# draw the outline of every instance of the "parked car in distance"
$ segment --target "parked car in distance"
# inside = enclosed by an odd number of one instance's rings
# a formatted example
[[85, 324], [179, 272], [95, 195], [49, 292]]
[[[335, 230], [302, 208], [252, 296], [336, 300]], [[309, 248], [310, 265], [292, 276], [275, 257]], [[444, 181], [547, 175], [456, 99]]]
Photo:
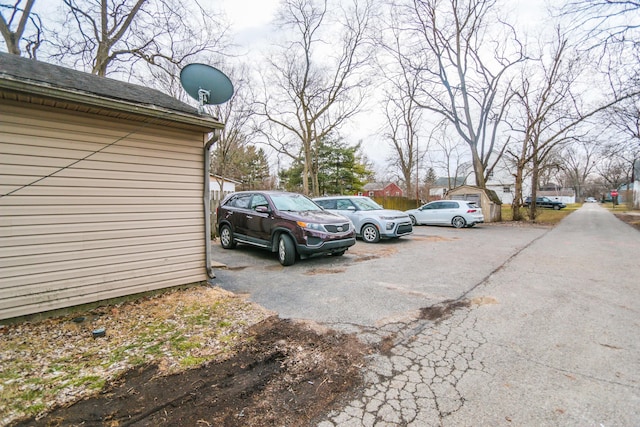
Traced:
[[347, 249], [356, 243], [354, 227], [347, 218], [324, 210], [310, 199], [300, 194], [277, 191], [244, 191], [229, 194], [217, 209], [217, 225], [221, 246], [225, 249], [232, 249], [239, 243], [260, 247], [277, 253], [279, 261], [282, 265], [287, 266], [294, 264], [297, 258], [304, 258], [319, 254], [343, 255]]
[[342, 215], [350, 219], [354, 225], [357, 236], [361, 237], [364, 242], [371, 243], [375, 243], [382, 239], [396, 238], [410, 234], [414, 231], [409, 217], [406, 213], [396, 210], [385, 209], [367, 196], [332, 196], [330, 197], [322, 197], [313, 199], [317, 204], [321, 206], [326, 210]]
[[[540, 207], [549, 208], [556, 210], [558, 210], [566, 207], [566, 205], [562, 202], [550, 199], [547, 197], [536, 197], [536, 206]], [[524, 202], [524, 206], [527, 207], [531, 204], [531, 197], [527, 197]]]
[[428, 203], [418, 208], [404, 211], [409, 215], [413, 225], [450, 225], [456, 228], [471, 227], [477, 224], [484, 222], [484, 217], [481, 209], [474, 201], [458, 200], [441, 200]]
[[593, 197], [587, 197], [585, 200], [586, 203], [597, 203], [597, 200]]

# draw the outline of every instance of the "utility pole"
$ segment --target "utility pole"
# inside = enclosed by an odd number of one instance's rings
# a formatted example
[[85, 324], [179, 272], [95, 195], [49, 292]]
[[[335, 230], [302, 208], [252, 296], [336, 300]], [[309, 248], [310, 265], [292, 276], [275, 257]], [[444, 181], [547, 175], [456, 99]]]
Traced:
[[416, 207], [420, 207], [419, 186], [419, 154], [418, 141], [416, 137], [416, 162], [415, 160], [416, 166]]

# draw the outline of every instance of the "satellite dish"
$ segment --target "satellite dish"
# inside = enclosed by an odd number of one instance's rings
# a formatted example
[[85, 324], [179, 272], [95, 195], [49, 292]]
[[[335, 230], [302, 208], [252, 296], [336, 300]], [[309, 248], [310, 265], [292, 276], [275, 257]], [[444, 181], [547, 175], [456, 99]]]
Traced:
[[221, 104], [229, 100], [234, 92], [233, 85], [229, 78], [222, 72], [215, 68], [205, 64], [194, 63], [186, 66], [181, 70], [180, 77], [181, 84], [185, 90], [190, 96], [199, 101], [199, 112], [203, 113], [203, 106], [207, 104], [212, 104], [216, 105]]

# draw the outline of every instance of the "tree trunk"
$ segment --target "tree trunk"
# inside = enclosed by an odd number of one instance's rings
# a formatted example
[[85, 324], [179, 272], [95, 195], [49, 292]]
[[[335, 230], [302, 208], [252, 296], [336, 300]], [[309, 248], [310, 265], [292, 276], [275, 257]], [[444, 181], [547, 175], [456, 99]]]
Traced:
[[524, 166], [518, 161], [517, 169], [515, 177], [515, 184], [514, 199], [512, 205], [512, 217], [513, 221], [521, 221], [523, 218], [521, 212], [521, 205], [523, 185], [523, 170]]
[[477, 148], [473, 145], [470, 145], [471, 151], [472, 151], [474, 171], [475, 174], [476, 186], [482, 189], [486, 189], [486, 183], [484, 175], [484, 166], [477, 152]]
[[529, 207], [529, 217], [532, 221], [536, 219], [537, 213], [537, 207], [535, 201], [536, 201], [539, 176], [539, 161], [536, 157], [532, 161], [532, 175], [531, 184], [532, 188], [531, 193], [531, 199]]

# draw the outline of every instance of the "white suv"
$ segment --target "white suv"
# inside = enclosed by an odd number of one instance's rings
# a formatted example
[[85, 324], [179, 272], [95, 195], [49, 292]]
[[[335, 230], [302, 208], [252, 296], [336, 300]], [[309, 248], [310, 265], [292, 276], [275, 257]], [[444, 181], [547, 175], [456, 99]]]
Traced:
[[413, 233], [413, 228], [409, 215], [401, 211], [385, 209], [374, 201], [368, 197], [360, 196], [333, 196], [329, 197], [322, 197], [313, 199], [313, 201], [325, 209], [342, 215], [350, 219], [354, 225], [358, 236], [368, 243], [373, 243], [377, 242], [382, 238], [396, 238]]

